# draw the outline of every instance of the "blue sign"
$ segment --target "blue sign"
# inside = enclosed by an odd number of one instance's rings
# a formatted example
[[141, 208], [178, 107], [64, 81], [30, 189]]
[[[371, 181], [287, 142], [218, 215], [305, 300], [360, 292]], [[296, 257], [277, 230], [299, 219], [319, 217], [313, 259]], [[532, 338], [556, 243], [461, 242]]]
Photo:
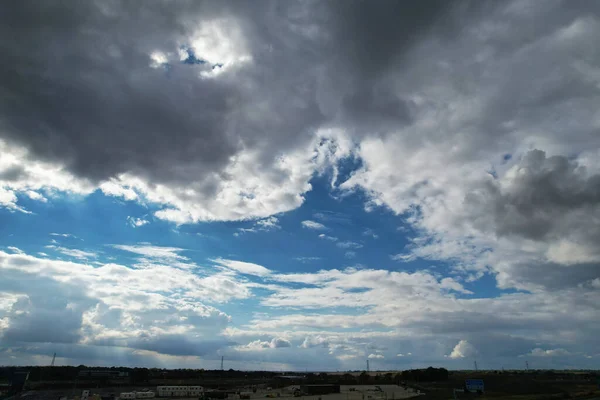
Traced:
[[479, 392], [484, 392], [484, 383], [482, 379], [469, 379], [465, 381], [465, 387], [467, 391], [472, 392], [476, 392], [481, 391]]

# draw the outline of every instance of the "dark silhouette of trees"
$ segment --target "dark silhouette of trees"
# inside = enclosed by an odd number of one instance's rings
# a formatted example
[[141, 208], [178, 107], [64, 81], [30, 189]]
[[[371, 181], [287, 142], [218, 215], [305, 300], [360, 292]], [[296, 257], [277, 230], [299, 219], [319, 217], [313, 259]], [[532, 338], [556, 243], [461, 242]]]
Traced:
[[401, 379], [405, 381], [427, 382], [438, 381], [444, 381], [448, 379], [448, 371], [444, 368], [437, 368], [429, 367], [426, 369], [420, 369], [408, 370], [402, 371], [401, 375]]

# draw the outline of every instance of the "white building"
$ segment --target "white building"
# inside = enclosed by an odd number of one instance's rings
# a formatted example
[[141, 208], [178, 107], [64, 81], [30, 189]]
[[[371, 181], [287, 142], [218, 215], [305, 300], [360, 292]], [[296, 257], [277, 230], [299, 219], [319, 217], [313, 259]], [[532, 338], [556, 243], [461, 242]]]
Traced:
[[201, 386], [157, 386], [158, 397], [197, 397], [201, 396], [204, 392], [204, 388]]
[[188, 386], [188, 396], [193, 397], [197, 397], [202, 395], [204, 391], [203, 387], [201, 386]]

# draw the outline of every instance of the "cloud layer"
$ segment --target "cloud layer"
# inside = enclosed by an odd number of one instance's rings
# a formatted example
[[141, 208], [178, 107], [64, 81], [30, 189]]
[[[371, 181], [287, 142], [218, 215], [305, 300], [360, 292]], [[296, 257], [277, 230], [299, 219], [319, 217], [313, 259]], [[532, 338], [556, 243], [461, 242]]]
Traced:
[[[187, 362], [185, 357], [201, 357], [207, 362], [217, 362], [223, 354], [232, 362], [261, 359], [284, 364], [293, 369], [311, 365], [315, 350], [324, 349], [327, 355], [322, 360], [325, 369], [350, 368], [366, 358], [376, 360], [381, 368], [442, 363], [448, 366], [465, 367], [475, 355], [483, 367], [494, 368], [495, 364], [517, 365], [522, 355], [585, 364], [599, 352], [594, 338], [598, 331], [598, 290], [580, 288], [550, 293], [516, 293], [488, 299], [475, 298], [458, 282], [450, 278], [441, 278], [426, 272], [402, 273], [371, 269], [323, 270], [317, 273], [279, 273], [258, 265], [229, 260], [217, 260], [214, 267], [195, 266], [195, 271], [163, 264], [165, 256], [174, 250], [155, 248], [153, 257], [145, 247], [142, 253], [156, 261], [133, 265], [105, 264], [95, 267], [81, 263], [37, 258], [21, 252], [0, 253], [0, 268], [4, 277], [0, 289], [0, 343], [23, 353], [24, 360], [44, 352], [45, 343], [68, 344], [83, 352], [94, 352], [97, 347], [118, 348], [125, 352], [149, 351], [148, 357], [126, 362], [152, 362], [153, 356], [165, 360], [173, 356], [172, 365]], [[220, 309], [233, 302], [245, 308], [258, 294], [264, 311], [241, 325]], [[90, 354], [88, 360], [103, 362], [101, 357]], [[538, 347], [541, 341], [549, 350]]]
[[[447, 2], [274, 2], [261, 0], [246, 4], [226, 2], [81, 2], [72, 4], [14, 1], [0, 16], [0, 208], [35, 218], [27, 203], [51, 204], [57, 198], [102, 194], [149, 208], [147, 213], [124, 220], [131, 231], [143, 231], [160, 219], [177, 224], [222, 221], [248, 221], [234, 235], [283, 231], [280, 216], [303, 205], [317, 177], [326, 177], [330, 197], [340, 201], [356, 194], [368, 212], [385, 208], [405, 223], [408, 244], [385, 256], [392, 266], [325, 265], [293, 274], [283, 266], [264, 266], [223, 253], [199, 264], [186, 255], [183, 247], [108, 243], [110, 250], [134, 258], [128, 265], [105, 262], [94, 249], [53, 244], [41, 249], [58, 257], [40, 258], [13, 246], [0, 254], [0, 331], [2, 343], [15, 347], [28, 343], [73, 343], [73, 357], [96, 357], [94, 345], [125, 349], [133, 361], [157, 359], [186, 364], [182, 356], [227, 356], [244, 363], [262, 357], [270, 365], [303, 365], [325, 347], [330, 368], [353, 365], [354, 360], [368, 358], [382, 364], [415, 359], [460, 363], [475, 355], [492, 364], [522, 356], [580, 365], [600, 352], [593, 338], [600, 334], [600, 251], [597, 245], [600, 229], [600, 52], [595, 44], [600, 36], [600, 4], [576, 1]], [[353, 239], [332, 231], [335, 215], [304, 215], [295, 225], [354, 260], [375, 239], [386, 241], [369, 228]], [[235, 325], [224, 309], [231, 302], [258, 308], [250, 323]], [[473, 285], [485, 277], [492, 279], [497, 295], [480, 297]], [[313, 254], [295, 254], [305, 260], [327, 263]], [[431, 268], [412, 269], [414, 261], [432, 264]], [[50, 302], [40, 298], [40, 293], [57, 294]]]

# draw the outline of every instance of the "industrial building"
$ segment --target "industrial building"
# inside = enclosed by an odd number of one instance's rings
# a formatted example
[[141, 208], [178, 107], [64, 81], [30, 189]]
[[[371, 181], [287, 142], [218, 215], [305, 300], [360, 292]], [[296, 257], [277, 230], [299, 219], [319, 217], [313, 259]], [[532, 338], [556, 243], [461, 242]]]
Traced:
[[158, 397], [197, 397], [201, 396], [204, 392], [204, 388], [201, 386], [157, 386]]
[[300, 385], [300, 391], [308, 395], [322, 395], [336, 393], [340, 393], [340, 384], [312, 384], [308, 385]]

